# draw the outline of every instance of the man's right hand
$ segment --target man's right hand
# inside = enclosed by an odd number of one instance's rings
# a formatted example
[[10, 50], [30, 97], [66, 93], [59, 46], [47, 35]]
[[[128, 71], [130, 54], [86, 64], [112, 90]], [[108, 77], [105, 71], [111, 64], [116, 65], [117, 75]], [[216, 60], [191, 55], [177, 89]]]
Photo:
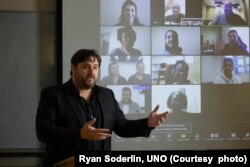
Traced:
[[80, 135], [81, 139], [94, 140], [103, 140], [109, 137], [111, 137], [111, 135], [109, 132], [108, 134], [109, 130], [110, 129], [96, 129], [96, 128], [92, 126], [96, 121], [96, 118], [93, 118], [93, 119], [86, 123], [80, 130]]

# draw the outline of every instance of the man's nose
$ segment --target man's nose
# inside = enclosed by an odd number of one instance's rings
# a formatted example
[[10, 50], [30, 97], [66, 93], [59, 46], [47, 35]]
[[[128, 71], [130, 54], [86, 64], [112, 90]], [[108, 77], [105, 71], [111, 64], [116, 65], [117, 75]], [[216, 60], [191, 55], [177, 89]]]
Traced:
[[89, 72], [88, 70], [89, 74], [93, 74], [94, 73], [94, 69], [93, 68], [89, 68]]

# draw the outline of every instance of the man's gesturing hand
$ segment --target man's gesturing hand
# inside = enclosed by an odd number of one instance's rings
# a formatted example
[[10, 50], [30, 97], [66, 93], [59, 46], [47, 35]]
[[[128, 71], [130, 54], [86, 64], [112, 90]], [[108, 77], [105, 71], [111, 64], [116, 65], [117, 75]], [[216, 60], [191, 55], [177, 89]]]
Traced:
[[158, 104], [155, 108], [150, 114], [148, 118], [148, 127], [154, 127], [158, 126], [164, 122], [168, 115], [168, 112], [160, 113], [162, 114], [157, 114], [158, 108], [159, 110], [159, 106]]
[[109, 129], [96, 129], [96, 128], [92, 126], [96, 121], [96, 118], [93, 118], [93, 119], [86, 123], [80, 130], [80, 135], [81, 139], [94, 140], [103, 140], [109, 137], [111, 137], [111, 134], [107, 133], [109, 132]]

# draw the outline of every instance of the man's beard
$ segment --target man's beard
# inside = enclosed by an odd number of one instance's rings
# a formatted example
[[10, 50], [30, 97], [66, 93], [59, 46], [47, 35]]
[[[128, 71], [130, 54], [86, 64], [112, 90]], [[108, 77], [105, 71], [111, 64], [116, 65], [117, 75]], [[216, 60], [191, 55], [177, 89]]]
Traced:
[[171, 42], [167, 42], [169, 43], [165, 46], [171, 50], [172, 48], [172, 50], [176, 48], [178, 48], [178, 46], [177, 42], [173, 41]]
[[82, 84], [81, 82], [81, 86], [80, 84], [81, 88], [85, 89], [89, 89], [93, 88], [96, 83], [96, 82], [91, 83], [83, 82]]
[[94, 87], [96, 83], [96, 80], [93, 82], [88, 81], [89, 76], [88, 78], [87, 76], [87, 78], [85, 78], [81, 80], [80, 79], [79, 86], [83, 89], [90, 89]]

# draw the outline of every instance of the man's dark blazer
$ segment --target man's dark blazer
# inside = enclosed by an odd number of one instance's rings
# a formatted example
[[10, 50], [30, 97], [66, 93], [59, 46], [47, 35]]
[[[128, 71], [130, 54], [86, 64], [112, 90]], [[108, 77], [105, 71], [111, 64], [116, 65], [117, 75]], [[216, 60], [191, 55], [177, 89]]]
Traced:
[[[71, 79], [67, 82], [59, 86], [48, 87], [42, 90], [36, 118], [36, 130], [39, 141], [46, 143], [46, 158], [47, 166], [74, 155], [78, 151], [88, 151], [88, 140], [80, 139], [80, 128], [86, 123], [80, 111], [79, 104], [76, 94], [74, 85]], [[147, 127], [147, 118], [136, 120], [127, 120], [122, 111], [121, 111], [112, 91], [110, 89], [102, 87], [96, 85], [94, 88], [98, 90], [97, 99], [98, 105], [100, 105], [102, 118], [103, 128], [108, 128], [110, 132], [114, 131], [118, 135], [122, 137], [132, 137], [143, 136], [147, 137], [150, 133], [152, 129]], [[111, 150], [111, 138], [108, 138], [103, 141], [103, 146], [102, 150]]]

